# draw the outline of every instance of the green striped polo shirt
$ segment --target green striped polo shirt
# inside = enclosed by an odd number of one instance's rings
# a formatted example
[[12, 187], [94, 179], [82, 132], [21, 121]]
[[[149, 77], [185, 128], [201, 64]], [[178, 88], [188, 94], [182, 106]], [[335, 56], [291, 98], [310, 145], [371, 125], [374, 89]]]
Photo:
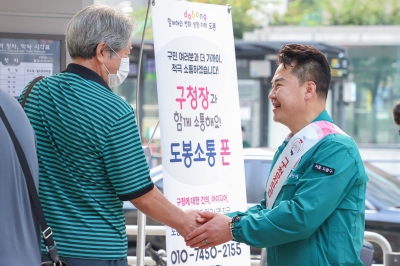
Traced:
[[[42, 79], [33, 88], [26, 102], [25, 111], [36, 133], [39, 165], [39, 195], [47, 221], [53, 232], [60, 256], [101, 260], [115, 260], [127, 258], [127, 240], [122, 201], [129, 200], [139, 197], [152, 190], [154, 186], [149, 176], [149, 170], [139, 137], [133, 109], [128, 103], [113, 93], [105, 82], [98, 74], [87, 68], [77, 64], [70, 64], [64, 72]], [[25, 93], [26, 87], [19, 99], [21, 101]], [[42, 243], [42, 253], [46, 253]]]

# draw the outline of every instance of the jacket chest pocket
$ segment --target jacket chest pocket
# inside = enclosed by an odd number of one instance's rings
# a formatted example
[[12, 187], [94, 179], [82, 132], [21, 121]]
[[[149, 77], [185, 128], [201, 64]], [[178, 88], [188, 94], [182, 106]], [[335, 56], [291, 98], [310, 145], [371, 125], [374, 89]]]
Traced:
[[292, 171], [289, 175], [282, 187], [280, 194], [280, 200], [291, 200], [294, 196], [296, 188], [296, 184], [297, 185], [299, 180], [303, 174], [303, 173]]

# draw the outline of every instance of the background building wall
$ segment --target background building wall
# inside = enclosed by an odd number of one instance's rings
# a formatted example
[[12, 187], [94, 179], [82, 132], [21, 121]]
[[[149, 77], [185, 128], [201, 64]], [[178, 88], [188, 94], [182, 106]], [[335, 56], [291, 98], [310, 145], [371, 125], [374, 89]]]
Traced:
[[[50, 34], [65, 35], [65, 30], [68, 23], [74, 14], [83, 8], [94, 3], [94, 0], [71, 0], [67, 1], [59, 0], [37, 0], [33, 1], [19, 0], [13, 0], [9, 1], [2, 1], [0, 15], [0, 32], [9, 33], [43, 34]], [[71, 62], [68, 53], [67, 55], [67, 64]]]
[[390, 26], [387, 25], [383, 26], [335, 26], [313, 27], [289, 26], [279, 26], [267, 27], [243, 34], [243, 40], [254, 41], [258, 40], [261, 41], [303, 41], [324, 42], [332, 45], [353, 46], [387, 45], [396, 45], [400, 44], [400, 35], [395, 33], [400, 32], [400, 26]]
[[[283, 26], [266, 27], [252, 32], [244, 33], [244, 39], [250, 41], [281, 41], [289, 43], [296, 42], [304, 43], [313, 42], [321, 42], [346, 48], [348, 54], [350, 73], [346, 81], [356, 84], [356, 102], [334, 102], [332, 108], [343, 115], [346, 122], [340, 126], [359, 144], [391, 147], [399, 142], [398, 127], [394, 124], [392, 116], [392, 108], [396, 101], [400, 99], [400, 35], [395, 33], [400, 32], [400, 26], [335, 26], [317, 27]], [[272, 120], [269, 128], [280, 129]], [[338, 91], [334, 89], [333, 93], [343, 93], [340, 87]], [[344, 99], [339, 95], [338, 99]]]

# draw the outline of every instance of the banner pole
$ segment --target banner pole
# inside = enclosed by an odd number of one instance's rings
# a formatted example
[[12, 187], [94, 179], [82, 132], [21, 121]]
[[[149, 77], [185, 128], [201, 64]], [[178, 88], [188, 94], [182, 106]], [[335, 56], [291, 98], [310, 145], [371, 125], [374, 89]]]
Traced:
[[[136, 119], [139, 136], [140, 140], [142, 140], [141, 131], [139, 106], [140, 106], [140, 83], [142, 64], [144, 41], [145, 34], [149, 11], [150, 7], [150, 3], [155, 4], [154, 0], [149, 0], [146, 15], [142, 36], [141, 46], [140, 51], [138, 66], [137, 82], [136, 93]], [[138, 217], [137, 222], [138, 228], [136, 248], [137, 266], [144, 266], [145, 248], [145, 241], [146, 237], [145, 232], [146, 220], [146, 216], [138, 209]], [[148, 145], [146, 148], [148, 149]]]

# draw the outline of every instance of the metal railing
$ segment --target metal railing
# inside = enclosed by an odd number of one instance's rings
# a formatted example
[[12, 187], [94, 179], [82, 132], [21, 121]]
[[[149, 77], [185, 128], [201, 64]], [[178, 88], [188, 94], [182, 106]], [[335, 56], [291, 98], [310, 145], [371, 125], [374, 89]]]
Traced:
[[[382, 235], [372, 232], [365, 231], [364, 234], [364, 239], [367, 241], [376, 243], [382, 248], [383, 254], [384, 264], [385, 266], [385, 254], [389, 254], [393, 252], [389, 242]], [[166, 233], [165, 226], [145, 226], [145, 235], [164, 235], [164, 237]], [[137, 235], [138, 231], [138, 226], [133, 225], [126, 226], [126, 231], [127, 235]], [[251, 266], [259, 266], [261, 261], [265, 261], [265, 250], [264, 248], [261, 256], [261, 260], [251, 259]], [[136, 256], [127, 256], [128, 264], [132, 266], [137, 265], [137, 260]], [[152, 257], [144, 256], [144, 265], [156, 265], [155, 261], [150, 258]]]
[[388, 254], [392, 253], [392, 249], [389, 242], [382, 235], [372, 232], [365, 231], [364, 234], [364, 238], [366, 241], [373, 242], [379, 245], [381, 248], [383, 252], [383, 265], [387, 265], [386, 261], [385, 260], [386, 254]]
[[[145, 229], [145, 235], [164, 235], [166, 234], [165, 227], [166, 226], [146, 226]], [[127, 235], [137, 235], [138, 231], [138, 226], [134, 225], [127, 225], [126, 227], [126, 231]], [[135, 256], [128, 256], [127, 259], [128, 261], [128, 265], [132, 266], [137, 265], [137, 257]], [[152, 257], [146, 256], [144, 258], [144, 265], [148, 265], [151, 266], [156, 265], [155, 261], [150, 258]], [[251, 259], [251, 266], [259, 266], [260, 262], [260, 260]]]

